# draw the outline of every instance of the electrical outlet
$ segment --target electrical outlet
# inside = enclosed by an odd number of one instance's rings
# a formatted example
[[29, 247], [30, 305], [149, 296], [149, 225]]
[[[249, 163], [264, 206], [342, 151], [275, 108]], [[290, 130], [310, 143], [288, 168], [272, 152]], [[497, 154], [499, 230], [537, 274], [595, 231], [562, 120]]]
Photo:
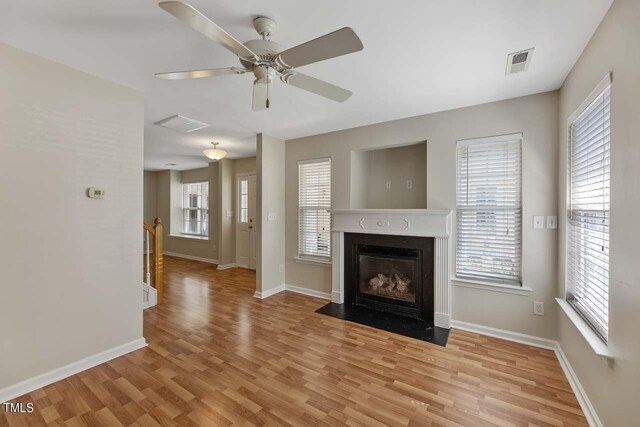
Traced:
[[533, 304], [533, 314], [536, 315], [543, 316], [544, 314], [544, 302], [536, 301], [534, 301]]
[[543, 216], [534, 216], [533, 219], [533, 228], [536, 229], [544, 229], [545, 227], [545, 217]]
[[284, 272], [284, 266], [283, 264], [279, 264], [279, 272], [282, 272], [280, 273]]
[[557, 229], [557, 216], [547, 216], [547, 228], [550, 229]]
[[386, 181], [386, 189], [391, 189], [391, 185], [392, 185], [391, 181]]
[[406, 181], [406, 188], [408, 189], [412, 189], [413, 187], [413, 180], [410, 179]]

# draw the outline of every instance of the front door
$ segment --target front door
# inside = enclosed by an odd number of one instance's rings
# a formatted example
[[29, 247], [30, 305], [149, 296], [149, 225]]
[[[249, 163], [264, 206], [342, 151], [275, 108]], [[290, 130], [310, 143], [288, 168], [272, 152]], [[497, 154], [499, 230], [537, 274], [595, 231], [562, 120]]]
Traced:
[[236, 254], [237, 266], [252, 269], [256, 268], [256, 174], [243, 174], [237, 176], [237, 190], [238, 210], [236, 232]]

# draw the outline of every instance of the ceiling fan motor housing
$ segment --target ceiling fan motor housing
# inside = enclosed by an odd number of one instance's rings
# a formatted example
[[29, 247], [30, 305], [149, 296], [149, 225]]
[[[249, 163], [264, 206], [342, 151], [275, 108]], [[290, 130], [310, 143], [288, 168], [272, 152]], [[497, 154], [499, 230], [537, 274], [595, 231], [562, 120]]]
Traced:
[[259, 57], [259, 61], [256, 63], [240, 59], [241, 64], [247, 69], [252, 71], [256, 78], [256, 82], [270, 82], [277, 73], [284, 71], [282, 67], [274, 60], [277, 55], [285, 49], [277, 43], [270, 40], [257, 39], [247, 41], [244, 45], [253, 51]]

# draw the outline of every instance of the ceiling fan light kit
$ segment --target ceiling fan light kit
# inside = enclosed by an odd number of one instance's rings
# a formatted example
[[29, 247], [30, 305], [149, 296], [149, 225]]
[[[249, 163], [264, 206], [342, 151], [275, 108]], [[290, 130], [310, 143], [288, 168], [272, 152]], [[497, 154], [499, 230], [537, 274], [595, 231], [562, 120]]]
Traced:
[[253, 24], [256, 31], [262, 38], [241, 43], [204, 15], [188, 4], [178, 1], [166, 1], [158, 4], [161, 8], [203, 35], [219, 43], [238, 57], [243, 68], [237, 67], [158, 73], [157, 77], [169, 80], [209, 77], [223, 75], [253, 73], [255, 77], [253, 88], [253, 111], [269, 109], [272, 83], [277, 76], [284, 83], [338, 102], [345, 102], [352, 94], [349, 90], [298, 72], [295, 68], [363, 50], [363, 44], [354, 31], [349, 26], [286, 50], [279, 44], [268, 39], [274, 32], [277, 26], [275, 21], [266, 17], [254, 18]]
[[227, 152], [224, 150], [216, 148], [219, 144], [219, 142], [212, 142], [213, 148], [210, 148], [203, 150], [203, 154], [210, 159], [217, 161], [222, 159], [227, 156]]

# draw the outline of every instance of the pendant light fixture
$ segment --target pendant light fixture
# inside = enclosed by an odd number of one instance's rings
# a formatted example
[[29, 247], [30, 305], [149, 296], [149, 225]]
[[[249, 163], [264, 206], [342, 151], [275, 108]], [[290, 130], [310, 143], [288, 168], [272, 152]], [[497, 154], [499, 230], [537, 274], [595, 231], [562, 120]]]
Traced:
[[223, 159], [227, 154], [227, 152], [216, 147], [219, 145], [219, 142], [212, 142], [213, 148], [210, 148], [203, 150], [203, 154], [210, 159], [217, 161]]

